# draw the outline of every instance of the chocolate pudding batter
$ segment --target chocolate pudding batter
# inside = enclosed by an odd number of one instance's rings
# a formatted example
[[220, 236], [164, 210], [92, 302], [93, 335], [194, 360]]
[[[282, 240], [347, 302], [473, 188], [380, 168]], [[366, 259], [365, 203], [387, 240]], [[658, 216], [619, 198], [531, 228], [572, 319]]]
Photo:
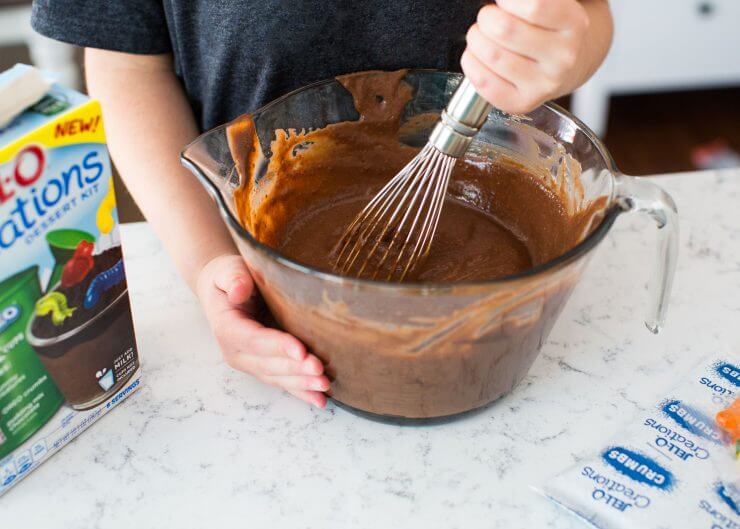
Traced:
[[[404, 107], [412, 97], [411, 88], [402, 81], [404, 71], [374, 77], [351, 75], [338, 79], [352, 93], [360, 121], [332, 124], [320, 130], [303, 133], [292, 130], [279, 132], [271, 146], [272, 154], [266, 176], [259, 184], [245, 186], [234, 194], [241, 220], [257, 239], [299, 262], [324, 271], [331, 271], [336, 253], [336, 246], [347, 226], [375, 194], [418, 153], [419, 149], [399, 142], [398, 137], [419, 123], [406, 124], [406, 131], [401, 129], [400, 118]], [[436, 235], [428, 256], [406, 280], [440, 283], [491, 279], [514, 274], [557, 257], [571, 247], [582, 232], [582, 217], [569, 215], [557, 193], [543, 185], [541, 175], [534, 175], [522, 165], [499, 155], [493, 162], [485, 156], [472, 154], [456, 164]]]
[[[330, 394], [346, 404], [375, 413], [407, 417], [436, 417], [460, 412], [486, 404], [506, 392], [524, 376], [577, 277], [578, 270], [558, 270], [498, 286], [462, 289], [424, 298], [391, 291], [365, 293], [325, 283], [318, 291], [296, 272], [279, 276], [265, 255], [247, 250], [245, 254], [262, 293], [280, 325], [303, 340], [325, 363], [333, 382]], [[337, 80], [352, 94], [360, 119], [309, 131], [277, 130], [266, 171], [254, 179], [263, 160], [253, 122], [245, 115], [227, 128], [230, 148], [243, 185], [233, 193], [240, 222], [255, 238], [299, 263], [331, 272], [335, 247], [346, 227], [374, 194], [420, 150], [398, 140], [432, 124], [437, 116], [422, 115], [401, 123], [403, 109], [412, 97], [412, 88], [402, 80], [406, 72], [350, 74]], [[578, 180], [566, 190], [562, 181], [543, 168], [533, 168], [493, 148], [469, 153], [455, 166], [439, 226], [429, 255], [407, 280], [417, 283], [455, 283], [486, 280], [512, 275], [560, 256], [578, 242], [594, 224], [604, 204], [582, 207], [583, 193]]]

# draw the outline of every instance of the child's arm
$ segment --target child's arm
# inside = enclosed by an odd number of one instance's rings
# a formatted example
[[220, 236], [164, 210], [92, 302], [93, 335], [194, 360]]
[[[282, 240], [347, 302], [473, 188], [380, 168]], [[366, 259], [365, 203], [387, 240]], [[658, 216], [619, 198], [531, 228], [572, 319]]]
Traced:
[[501, 110], [512, 113], [526, 113], [545, 101], [569, 93], [582, 84], [592, 75], [604, 59], [611, 43], [612, 31], [612, 20], [607, 0], [497, 0], [497, 4], [487, 5], [480, 10], [476, 23], [467, 34], [467, 47], [461, 62], [463, 70], [480, 94]]
[[196, 292], [228, 364], [265, 382], [278, 386], [315, 405], [323, 406], [328, 385], [321, 362], [314, 356], [306, 353], [304, 346], [294, 337], [273, 329], [266, 329], [249, 316], [248, 303], [254, 291], [252, 280], [213, 203], [195, 179], [179, 164], [179, 154], [184, 145], [196, 137], [197, 129], [192, 111], [173, 69], [170, 55], [136, 55], [86, 48], [85, 61], [88, 87], [91, 94], [101, 101], [111, 155], [134, 198], [172, 257], [189, 286]]

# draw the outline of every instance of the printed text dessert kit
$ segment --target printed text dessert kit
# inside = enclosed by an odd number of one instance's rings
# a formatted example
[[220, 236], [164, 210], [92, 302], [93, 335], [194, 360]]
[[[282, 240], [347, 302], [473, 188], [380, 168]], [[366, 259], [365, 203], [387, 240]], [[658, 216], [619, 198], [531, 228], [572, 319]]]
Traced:
[[140, 386], [139, 365], [117, 225], [116, 205], [99, 103], [81, 94], [51, 83], [33, 67], [18, 65], [0, 75], [0, 108], [4, 122], [0, 126], [0, 495]]

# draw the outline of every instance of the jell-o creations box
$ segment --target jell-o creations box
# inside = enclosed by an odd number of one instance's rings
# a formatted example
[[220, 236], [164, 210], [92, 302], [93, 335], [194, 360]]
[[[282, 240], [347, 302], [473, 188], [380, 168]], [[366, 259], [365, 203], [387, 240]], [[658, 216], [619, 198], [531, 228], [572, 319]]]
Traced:
[[0, 75], [0, 496], [140, 386], [139, 365], [120, 241], [111, 169], [99, 104], [83, 95], [48, 81], [45, 75], [26, 65], [17, 65]]

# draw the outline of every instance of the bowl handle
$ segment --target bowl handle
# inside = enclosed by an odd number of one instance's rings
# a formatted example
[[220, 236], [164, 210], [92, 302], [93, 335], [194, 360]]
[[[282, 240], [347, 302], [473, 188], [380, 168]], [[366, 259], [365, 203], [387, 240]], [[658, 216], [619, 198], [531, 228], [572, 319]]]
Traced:
[[656, 334], [662, 329], [665, 319], [678, 256], [679, 234], [678, 212], [675, 203], [669, 194], [649, 179], [618, 174], [615, 178], [615, 189], [617, 204], [626, 212], [639, 212], [648, 214], [657, 222], [658, 230], [657, 256], [649, 284], [650, 306], [645, 324], [650, 331]]

